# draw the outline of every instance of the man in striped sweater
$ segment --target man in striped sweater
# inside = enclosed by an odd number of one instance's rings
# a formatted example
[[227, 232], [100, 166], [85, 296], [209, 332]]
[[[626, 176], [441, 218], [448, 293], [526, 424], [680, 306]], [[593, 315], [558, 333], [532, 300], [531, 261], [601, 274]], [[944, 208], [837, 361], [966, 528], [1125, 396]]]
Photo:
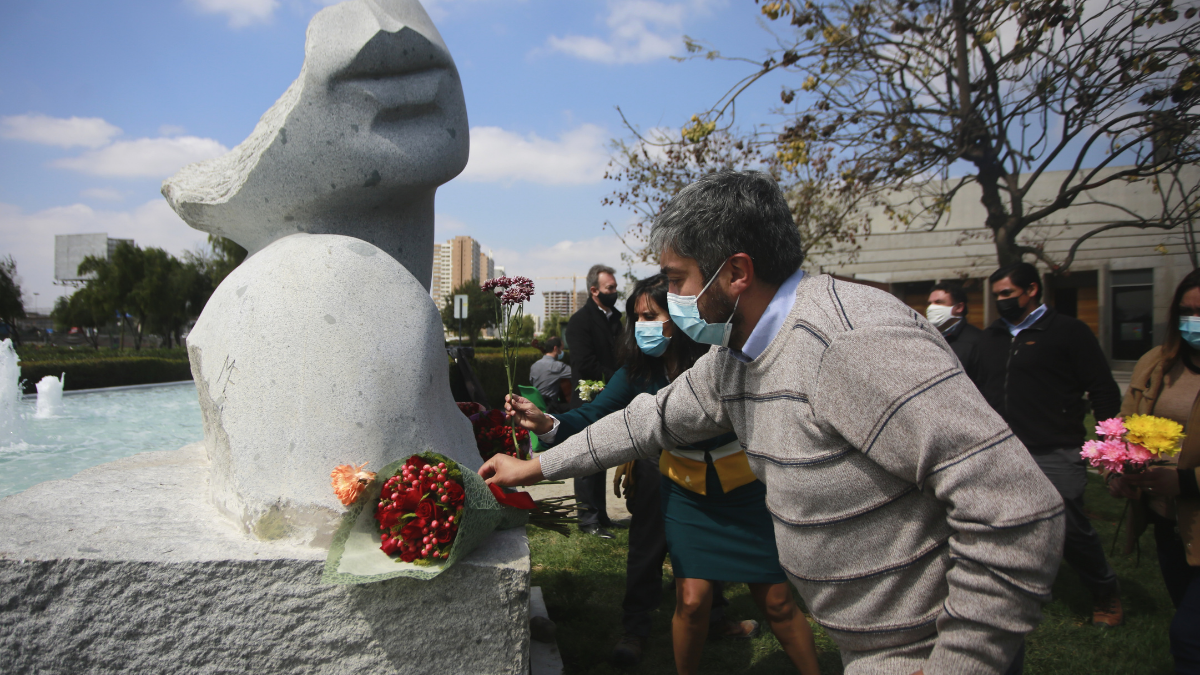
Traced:
[[839, 646], [847, 674], [1020, 673], [1024, 635], [1037, 624], [1061, 557], [1064, 526], [1062, 500], [1019, 442], [963, 372], [949, 346], [923, 316], [881, 291], [802, 272], [803, 246], [779, 187], [764, 174], [725, 172], [709, 175], [679, 192], [656, 221], [650, 238], [670, 283], [669, 310], [678, 329], [719, 346], [656, 396], [645, 395], [538, 458], [525, 462], [497, 455], [479, 471], [493, 483], [513, 485], [584, 475], [637, 458], [656, 458], [660, 450], [735, 431], [757, 476], [766, 484], [781, 563], [811, 612]]

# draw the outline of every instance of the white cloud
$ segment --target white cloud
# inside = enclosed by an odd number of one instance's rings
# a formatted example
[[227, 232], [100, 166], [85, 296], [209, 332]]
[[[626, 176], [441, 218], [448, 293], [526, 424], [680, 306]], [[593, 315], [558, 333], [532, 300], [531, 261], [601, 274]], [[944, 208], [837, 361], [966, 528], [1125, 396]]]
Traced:
[[685, 0], [681, 2], [661, 2], [657, 0], [608, 0], [608, 13], [604, 20], [609, 32], [605, 37], [585, 36], [581, 35], [551, 36], [546, 43], [549, 50], [564, 53], [580, 59], [609, 64], [642, 63], [669, 56], [678, 52], [682, 45], [684, 22], [689, 16], [707, 11], [709, 0]]
[[212, 139], [189, 136], [170, 138], [143, 138], [130, 141], [119, 141], [76, 157], [57, 160], [51, 165], [94, 175], [110, 177], [143, 177], [166, 178], [185, 165], [219, 156], [229, 151], [223, 145]]
[[186, 130], [182, 126], [167, 124], [165, 124], [160, 126], [158, 131], [160, 136], [178, 136], [184, 134]]
[[107, 188], [90, 188], [82, 191], [81, 196], [93, 199], [105, 201], [123, 201], [124, 195], [119, 191]]
[[603, 128], [592, 124], [585, 124], [560, 135], [557, 141], [547, 140], [535, 134], [522, 135], [496, 127], [472, 127], [471, 132], [471, 149], [469, 162], [461, 177], [466, 180], [480, 182], [507, 182], [522, 181], [550, 185], [579, 184], [595, 183], [602, 180], [609, 157], [605, 147], [608, 135]]
[[32, 299], [32, 292], [39, 292], [38, 303], [44, 310], [52, 305], [55, 297], [69, 293], [71, 289], [53, 285], [55, 234], [105, 233], [114, 238], [133, 238], [139, 246], [162, 248], [177, 256], [184, 252], [205, 245], [207, 235], [189, 227], [173, 212], [163, 199], [155, 199], [133, 209], [121, 211], [99, 210], [83, 204], [55, 207], [27, 214], [18, 206], [0, 203], [0, 249], [13, 256], [16, 261], [27, 301]]
[[[521, 250], [505, 248], [494, 250], [494, 257], [497, 265], [504, 265], [506, 274], [528, 276], [534, 280], [536, 292], [533, 300], [525, 306], [525, 312], [541, 317], [544, 307], [542, 292], [548, 290], [585, 290], [587, 270], [594, 264], [606, 264], [618, 270], [618, 282], [623, 288], [626, 280], [621, 275], [628, 270], [621, 260], [621, 253], [627, 250], [614, 235], [606, 234], [588, 240], [564, 240], [549, 246], [535, 246]], [[658, 269], [649, 265], [638, 265], [633, 268], [633, 273], [640, 278], [656, 273]], [[571, 276], [578, 277], [573, 286]], [[548, 277], [568, 277], [554, 279]]]
[[97, 148], [106, 144], [114, 137], [121, 133], [121, 129], [100, 118], [84, 118], [78, 117], [54, 118], [41, 113], [0, 117], [0, 137], [59, 147], [81, 147]]
[[190, 0], [190, 3], [203, 13], [223, 15], [227, 17], [231, 28], [241, 28], [257, 23], [264, 23], [269, 21], [279, 6], [278, 0]]

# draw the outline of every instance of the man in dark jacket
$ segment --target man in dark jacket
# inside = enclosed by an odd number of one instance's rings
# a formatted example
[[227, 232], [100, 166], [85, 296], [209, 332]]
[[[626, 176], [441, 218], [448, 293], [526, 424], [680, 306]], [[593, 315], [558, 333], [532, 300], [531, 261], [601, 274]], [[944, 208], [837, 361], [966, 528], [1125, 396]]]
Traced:
[[1122, 396], [1095, 335], [1083, 322], [1055, 311], [1041, 302], [1041, 282], [1036, 268], [1027, 263], [1018, 263], [999, 269], [988, 279], [1001, 317], [982, 333], [973, 365], [969, 371], [989, 403], [1004, 419], [1063, 497], [1066, 508], [1066, 536], [1063, 556], [1094, 596], [1093, 624], [1100, 626], [1118, 626], [1123, 620], [1117, 577], [1104, 555], [1103, 545], [1084, 512], [1083, 493], [1087, 481], [1086, 466], [1079, 452], [1085, 440], [1084, 418], [1088, 411], [1085, 392], [1098, 421], [1118, 415]]
[[[572, 407], [578, 407], [584, 403], [579, 397], [578, 380], [610, 380], [618, 367], [616, 361], [616, 342], [621, 330], [621, 314], [616, 308], [618, 294], [614, 268], [599, 264], [591, 267], [586, 278], [590, 296], [590, 300], [570, 317], [566, 329], [566, 345], [570, 352], [572, 383]], [[606, 513], [606, 484], [604, 472], [574, 479], [575, 496], [579, 506], [579, 527], [581, 531], [608, 539], [614, 538], [607, 528], [613, 526]]]
[[981, 329], [969, 324], [967, 318], [968, 311], [967, 296], [961, 284], [954, 282], [940, 282], [935, 284], [929, 296], [926, 316], [938, 329], [949, 344], [970, 377], [971, 369], [967, 366], [974, 363], [977, 345], [982, 335]]

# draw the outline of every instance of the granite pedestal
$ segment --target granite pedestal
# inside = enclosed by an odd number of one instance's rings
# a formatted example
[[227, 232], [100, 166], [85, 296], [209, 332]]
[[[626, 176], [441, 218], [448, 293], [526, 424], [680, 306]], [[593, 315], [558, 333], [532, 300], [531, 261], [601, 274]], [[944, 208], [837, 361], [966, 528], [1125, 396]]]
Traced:
[[529, 554], [524, 530], [501, 531], [457, 566], [431, 581], [399, 579], [359, 586], [332, 586], [319, 582], [326, 550], [288, 543], [255, 540], [216, 510], [209, 498], [209, 461], [199, 442], [176, 451], [145, 453], [90, 469], [70, 479], [44, 483], [0, 501], [0, 673], [73, 673], [147, 672], [164, 673], [527, 673], [529, 669]]

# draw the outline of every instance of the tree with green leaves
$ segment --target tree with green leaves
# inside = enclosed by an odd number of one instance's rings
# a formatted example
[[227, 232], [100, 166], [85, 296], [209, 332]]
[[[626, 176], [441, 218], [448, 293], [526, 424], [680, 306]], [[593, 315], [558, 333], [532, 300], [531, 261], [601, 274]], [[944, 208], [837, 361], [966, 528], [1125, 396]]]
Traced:
[[565, 331], [565, 327], [570, 318], [562, 316], [554, 311], [543, 323], [541, 336], [543, 340], [552, 337], [562, 337]]
[[460, 330], [460, 320], [454, 318], [454, 295], [468, 295], [468, 317], [461, 320], [461, 331], [460, 338], [466, 337], [474, 347], [481, 330], [494, 326], [498, 303], [495, 295], [482, 290], [478, 280], [472, 279], [464, 282], [457, 287], [446, 298], [441, 311], [442, 320], [447, 329], [457, 334]]
[[24, 318], [26, 314], [23, 304], [22, 295], [15, 259], [10, 255], [0, 260], [0, 321], [6, 328], [15, 345], [21, 345], [20, 335], [15, 319]]
[[[1116, 228], [1189, 228], [1198, 204], [1196, 181], [1171, 182], [1181, 169], [1194, 168], [1200, 155], [1197, 133], [1200, 122], [1200, 27], [1195, 6], [1180, 12], [1170, 0], [777, 0], [758, 4], [774, 33], [768, 59], [735, 59], [751, 64], [753, 69], [711, 108], [682, 128], [685, 139], [702, 139], [731, 125], [738, 96], [752, 86], [783, 77], [781, 122], [769, 144], [779, 162], [802, 165], [813, 159], [815, 149], [832, 148], [837, 188], [888, 204], [888, 214], [902, 227], [934, 228], [946, 218], [953, 196], [969, 187], [978, 191], [985, 214], [984, 230], [994, 240], [998, 262], [1005, 265], [1030, 255], [1060, 272], [1069, 268], [1080, 245], [1094, 235]], [[1024, 234], [1027, 227], [1069, 207], [1089, 206], [1110, 210], [1112, 221], [1081, 234], [1063, 257], [1055, 259]], [[1140, 181], [1149, 181], [1162, 202], [1135, 213], [1105, 201], [1104, 192]], [[1053, 170], [1066, 170], [1048, 198], [1033, 199], [1033, 187]], [[692, 58], [727, 59], [688, 39]]]
[[515, 345], [530, 346], [536, 331], [536, 323], [533, 317], [524, 313], [519, 321], [513, 321], [508, 328], [510, 342]]
[[51, 314], [56, 330], [65, 333], [74, 328], [79, 328], [84, 336], [94, 349], [99, 349], [99, 331], [111, 322], [112, 314], [108, 313], [102, 300], [98, 298], [92, 289], [85, 285], [68, 296], [62, 296], [57, 299]]

